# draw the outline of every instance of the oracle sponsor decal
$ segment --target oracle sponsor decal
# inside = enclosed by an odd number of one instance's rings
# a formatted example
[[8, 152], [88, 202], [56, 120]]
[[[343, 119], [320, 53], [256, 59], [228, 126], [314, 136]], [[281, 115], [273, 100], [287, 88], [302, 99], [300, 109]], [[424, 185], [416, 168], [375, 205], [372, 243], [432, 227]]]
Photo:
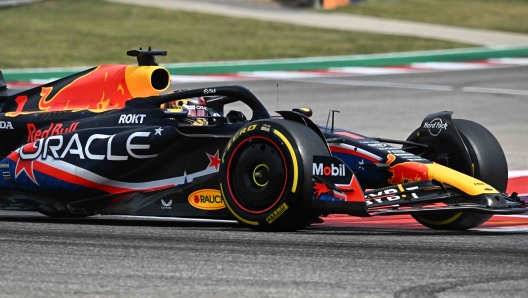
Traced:
[[219, 190], [213, 189], [203, 189], [194, 192], [189, 195], [188, 200], [190, 204], [194, 207], [198, 209], [207, 210], [219, 210], [225, 208], [225, 204], [223, 199]]
[[[49, 155], [56, 159], [61, 159], [72, 156], [79, 159], [100, 160], [105, 160], [122, 161], [127, 160], [131, 157], [138, 159], [154, 158], [158, 154], [145, 154], [145, 150], [151, 149], [149, 144], [136, 143], [141, 139], [149, 138], [151, 132], [135, 132], [129, 135], [125, 144], [116, 144], [125, 147], [127, 155], [117, 155], [112, 152], [113, 145], [112, 142], [116, 135], [96, 134], [91, 135], [86, 141], [82, 141], [78, 133], [65, 137], [62, 135], [54, 135], [45, 139], [41, 139], [25, 145], [19, 151], [19, 155], [22, 160], [33, 160], [40, 157], [44, 159]], [[105, 141], [104, 152], [94, 153], [92, 143], [96, 140]]]

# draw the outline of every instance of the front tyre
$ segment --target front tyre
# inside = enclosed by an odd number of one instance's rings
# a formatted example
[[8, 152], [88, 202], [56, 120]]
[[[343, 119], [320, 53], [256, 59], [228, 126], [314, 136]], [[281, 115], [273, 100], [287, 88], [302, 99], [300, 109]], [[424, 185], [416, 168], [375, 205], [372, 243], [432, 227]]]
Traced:
[[312, 180], [311, 176], [313, 155], [330, 155], [327, 146], [314, 131], [302, 124], [287, 120], [273, 120], [269, 119], [249, 123], [239, 130], [232, 138], [226, 147], [220, 167], [220, 187], [227, 207], [237, 220], [242, 224], [252, 229], [261, 231], [280, 230], [297, 230], [310, 224], [313, 217], [311, 206], [312, 192]]
[[[508, 171], [506, 159], [503, 151], [499, 143], [492, 133], [480, 124], [472, 121], [460, 119], [453, 119], [453, 122], [458, 130], [469, 153], [472, 164], [465, 164], [461, 155], [466, 154], [466, 148], [461, 147], [449, 142], [441, 142], [439, 146], [439, 151], [448, 155], [451, 161], [447, 166], [465, 174], [476, 178], [491, 185], [501, 192], [505, 192], [508, 180]], [[432, 229], [443, 230], [464, 230], [476, 227], [482, 224], [491, 218], [492, 214], [482, 214], [463, 212], [438, 214], [420, 215], [413, 215], [413, 218], [423, 225]], [[412, 140], [414, 133], [408, 140]]]

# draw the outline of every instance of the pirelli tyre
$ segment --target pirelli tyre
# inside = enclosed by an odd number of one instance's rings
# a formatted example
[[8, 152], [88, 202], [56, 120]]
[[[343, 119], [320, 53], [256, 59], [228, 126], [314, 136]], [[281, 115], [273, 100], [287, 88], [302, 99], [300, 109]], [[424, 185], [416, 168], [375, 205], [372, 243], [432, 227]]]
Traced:
[[[490, 131], [481, 125], [472, 121], [460, 119], [453, 119], [453, 122], [460, 134], [470, 156], [472, 164], [463, 164], [463, 159], [456, 155], [465, 154], [466, 149], [449, 142], [442, 142], [439, 148], [440, 153], [446, 153], [450, 156], [451, 162], [447, 166], [483, 181], [495, 187], [498, 191], [505, 192], [508, 180], [508, 171], [506, 159], [503, 151], [499, 143]], [[430, 215], [413, 215], [413, 218], [423, 225], [432, 229], [445, 230], [464, 230], [476, 227], [490, 219], [492, 215], [488, 214], [481, 214], [462, 212]]]
[[303, 228], [309, 225], [313, 219], [313, 214], [311, 206], [312, 194], [312, 163], [313, 155], [329, 155], [329, 151], [325, 142], [310, 128], [300, 123], [288, 120], [270, 119], [249, 123], [239, 130], [231, 139], [225, 149], [220, 168], [221, 191], [227, 207], [236, 219], [242, 224], [254, 230], [264, 231], [279, 230], [295, 230]]

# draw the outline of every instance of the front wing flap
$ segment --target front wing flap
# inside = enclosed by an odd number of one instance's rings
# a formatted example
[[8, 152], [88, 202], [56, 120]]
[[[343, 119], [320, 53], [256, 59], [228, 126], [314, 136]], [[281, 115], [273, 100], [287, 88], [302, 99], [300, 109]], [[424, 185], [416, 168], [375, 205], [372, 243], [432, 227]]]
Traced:
[[414, 214], [429, 214], [453, 212], [466, 212], [492, 214], [518, 214], [528, 212], [528, 208], [525, 202], [520, 199], [515, 192], [509, 196], [505, 193], [485, 194], [477, 196], [469, 197], [457, 189], [447, 186], [435, 181], [423, 181], [419, 182], [406, 183], [366, 192], [365, 197], [368, 211], [370, 216], [381, 215]]
[[314, 156], [313, 163], [313, 208], [323, 213], [334, 214], [347, 214], [355, 216], [393, 215], [402, 214], [426, 214], [456, 212], [465, 212], [495, 214], [518, 214], [528, 212], [527, 204], [514, 193], [509, 196], [504, 193], [488, 193], [470, 196], [458, 189], [434, 180], [429, 180], [399, 184], [378, 189], [363, 191], [358, 182], [357, 178], [347, 165], [338, 158], [331, 156]]

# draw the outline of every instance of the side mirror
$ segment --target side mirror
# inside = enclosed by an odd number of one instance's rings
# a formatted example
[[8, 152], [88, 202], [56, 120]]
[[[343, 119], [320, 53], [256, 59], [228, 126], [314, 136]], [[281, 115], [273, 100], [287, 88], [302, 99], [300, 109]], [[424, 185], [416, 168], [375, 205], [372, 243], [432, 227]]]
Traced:
[[246, 122], [247, 120], [247, 119], [243, 113], [239, 111], [231, 110], [226, 116], [227, 121], [230, 123]]
[[309, 118], [310, 117], [314, 114], [310, 108], [293, 108], [292, 111], [295, 112], [299, 113]]

